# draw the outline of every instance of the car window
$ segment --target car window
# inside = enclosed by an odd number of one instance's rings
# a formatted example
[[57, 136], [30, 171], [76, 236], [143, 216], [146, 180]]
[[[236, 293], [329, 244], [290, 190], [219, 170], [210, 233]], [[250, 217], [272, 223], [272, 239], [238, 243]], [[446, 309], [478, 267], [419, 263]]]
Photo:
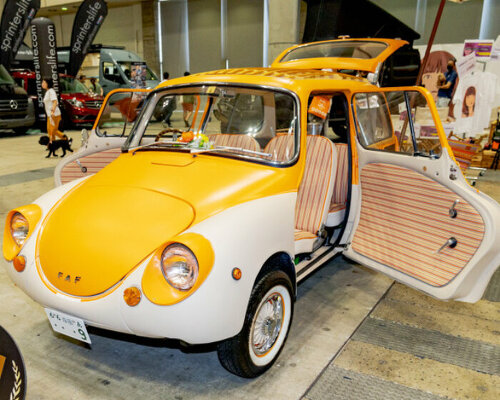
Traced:
[[[191, 138], [187, 148], [191, 149], [203, 142], [204, 154], [213, 154], [245, 159], [253, 159], [263, 162], [286, 164], [295, 159], [298, 151], [298, 114], [296, 100], [290, 94], [276, 90], [222, 86], [220, 87], [214, 85], [163, 90], [156, 93], [150, 105], [151, 109], [144, 112], [145, 120], [136, 125], [145, 127], [134, 129], [134, 137], [129, 138], [126, 144], [128, 148], [142, 144], [142, 137], [155, 136], [156, 140], [171, 143], [180, 139]], [[169, 146], [163, 146], [161, 151], [167, 151]]]
[[103, 73], [103, 77], [108, 80], [119, 84], [123, 84], [125, 83], [117, 67], [113, 63], [109, 62], [104, 62], [102, 63]]
[[132, 127], [141, 111], [144, 104], [147, 93], [139, 92], [116, 92], [111, 95], [106, 103], [99, 120], [96, 132], [101, 136], [120, 136], [124, 137], [128, 136]]
[[13, 79], [10, 75], [7, 70], [4, 66], [0, 64], [0, 84], [7, 84], [11, 85], [15, 84], [14, 80]]
[[89, 92], [89, 89], [82, 83], [78, 80], [74, 78], [68, 77], [60, 77], [60, 86], [62, 93], [68, 94], [75, 93], [80, 93], [85, 94]]
[[416, 91], [392, 91], [381, 93], [360, 93], [355, 95], [353, 102], [358, 140], [364, 147], [374, 150], [381, 150], [413, 155], [438, 157], [441, 153], [441, 145], [437, 133], [437, 129], [431, 114], [429, 106], [426, 101], [425, 97]]
[[364, 41], [346, 41], [334, 42], [330, 42], [310, 44], [298, 47], [288, 52], [279, 62], [284, 62], [311, 58], [319, 58], [336, 57], [345, 58], [368, 59], [375, 58], [387, 48], [387, 44], [382, 42]]

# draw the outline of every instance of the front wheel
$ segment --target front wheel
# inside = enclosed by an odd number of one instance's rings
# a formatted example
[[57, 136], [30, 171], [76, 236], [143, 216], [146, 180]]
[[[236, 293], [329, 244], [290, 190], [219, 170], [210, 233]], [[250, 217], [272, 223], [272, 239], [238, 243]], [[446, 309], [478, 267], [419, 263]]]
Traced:
[[227, 370], [239, 376], [247, 378], [255, 378], [270, 368], [277, 358], [286, 340], [291, 323], [293, 312], [293, 288], [289, 277], [283, 271], [271, 271], [258, 281], [253, 289], [247, 311], [243, 328], [238, 335], [219, 344], [217, 348], [219, 360]]

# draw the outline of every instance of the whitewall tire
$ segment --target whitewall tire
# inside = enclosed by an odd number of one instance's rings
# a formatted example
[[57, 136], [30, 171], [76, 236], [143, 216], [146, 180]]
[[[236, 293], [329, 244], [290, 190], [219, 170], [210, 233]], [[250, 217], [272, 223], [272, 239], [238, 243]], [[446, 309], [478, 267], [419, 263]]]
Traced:
[[286, 340], [293, 316], [293, 287], [289, 277], [282, 271], [275, 270], [268, 273], [256, 283], [251, 295], [242, 331], [236, 336], [219, 344], [217, 349], [220, 362], [228, 370], [237, 375], [248, 378], [253, 378], [261, 374], [271, 367], [277, 358]]

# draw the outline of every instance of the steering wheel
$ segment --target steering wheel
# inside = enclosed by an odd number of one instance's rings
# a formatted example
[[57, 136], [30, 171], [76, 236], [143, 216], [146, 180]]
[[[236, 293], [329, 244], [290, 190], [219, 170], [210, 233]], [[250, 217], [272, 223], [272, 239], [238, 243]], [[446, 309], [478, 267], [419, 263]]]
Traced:
[[155, 142], [157, 142], [165, 135], [169, 133], [180, 133], [184, 132], [179, 129], [175, 128], [167, 128], [158, 133], [155, 138]]

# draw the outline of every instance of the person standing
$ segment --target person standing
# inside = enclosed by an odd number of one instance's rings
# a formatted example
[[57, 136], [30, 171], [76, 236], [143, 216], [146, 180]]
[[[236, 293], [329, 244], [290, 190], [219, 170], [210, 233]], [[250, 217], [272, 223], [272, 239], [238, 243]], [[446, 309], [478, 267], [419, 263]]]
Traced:
[[59, 131], [59, 124], [61, 120], [61, 112], [58, 103], [58, 98], [56, 93], [53, 87], [53, 83], [52, 79], [47, 78], [42, 80], [42, 88], [46, 91], [43, 100], [45, 110], [47, 118], [47, 130], [49, 138], [49, 143], [52, 143], [55, 139], [56, 135], [63, 140], [64, 137], [63, 133]]
[[90, 79], [90, 83], [89, 87], [90, 91], [97, 95], [103, 96], [103, 89], [99, 83], [97, 81], [96, 77], [91, 77]]
[[451, 101], [453, 92], [456, 82], [458, 76], [455, 70], [455, 59], [450, 59], [447, 64], [447, 70], [444, 75], [444, 82], [438, 86], [438, 97], [436, 103], [437, 107], [447, 107]]

